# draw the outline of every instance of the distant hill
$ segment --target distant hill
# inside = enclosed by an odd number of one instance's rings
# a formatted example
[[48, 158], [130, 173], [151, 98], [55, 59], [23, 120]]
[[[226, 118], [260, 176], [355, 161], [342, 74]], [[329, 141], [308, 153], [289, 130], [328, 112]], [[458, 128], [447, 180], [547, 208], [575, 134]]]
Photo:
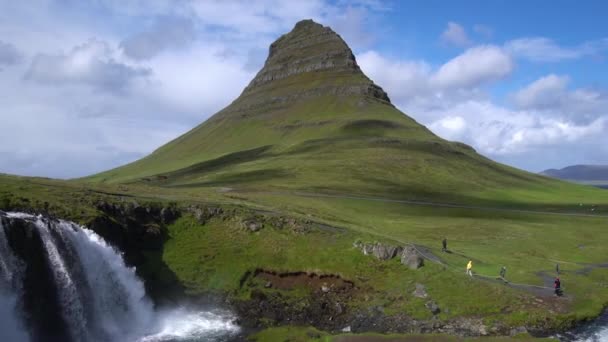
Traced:
[[549, 169], [540, 173], [550, 177], [566, 180], [569, 180], [581, 182], [602, 182], [608, 184], [608, 165], [574, 165], [559, 169]]

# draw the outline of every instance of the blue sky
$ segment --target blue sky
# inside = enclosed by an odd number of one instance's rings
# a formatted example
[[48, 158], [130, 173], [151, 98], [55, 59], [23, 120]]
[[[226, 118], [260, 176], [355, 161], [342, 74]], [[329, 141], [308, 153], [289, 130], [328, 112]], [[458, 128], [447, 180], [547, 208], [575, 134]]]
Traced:
[[269, 44], [300, 20], [310, 18], [334, 28], [352, 48], [363, 71], [387, 91], [395, 105], [445, 139], [464, 141], [492, 159], [534, 172], [579, 163], [608, 164], [608, 24], [602, 15], [608, 11], [605, 1], [434, 1], [315, 0], [303, 1], [257, 0], [240, 1], [182, 0], [35, 0], [0, 2], [0, 172], [64, 178], [83, 176], [136, 160], [208, 118], [233, 100], [264, 63]]

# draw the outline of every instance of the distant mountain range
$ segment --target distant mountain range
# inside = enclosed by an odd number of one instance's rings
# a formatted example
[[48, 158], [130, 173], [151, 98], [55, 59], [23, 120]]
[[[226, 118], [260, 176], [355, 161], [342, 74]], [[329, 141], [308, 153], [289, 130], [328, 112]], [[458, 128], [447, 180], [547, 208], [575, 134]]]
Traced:
[[608, 165], [574, 165], [559, 169], [549, 169], [540, 173], [543, 175], [555, 178], [596, 185], [603, 187], [608, 187]]

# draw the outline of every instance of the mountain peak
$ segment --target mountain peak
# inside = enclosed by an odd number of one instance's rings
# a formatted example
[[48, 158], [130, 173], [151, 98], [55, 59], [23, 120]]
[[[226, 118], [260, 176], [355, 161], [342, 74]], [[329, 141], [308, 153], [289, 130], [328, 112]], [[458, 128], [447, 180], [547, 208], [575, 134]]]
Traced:
[[[268, 57], [263, 67], [245, 89], [243, 95], [258, 93], [258, 91], [284, 85], [281, 80], [305, 74], [311, 74], [310, 79], [317, 81], [326, 88], [331, 84], [335, 84], [331, 91], [337, 95], [366, 95], [390, 103], [387, 94], [364, 75], [358, 65], [352, 51], [342, 38], [330, 28], [308, 19], [299, 21], [290, 32], [281, 36], [270, 45]], [[345, 85], [335, 86], [337, 78], [343, 79], [347, 75], [354, 76], [355, 81]]]

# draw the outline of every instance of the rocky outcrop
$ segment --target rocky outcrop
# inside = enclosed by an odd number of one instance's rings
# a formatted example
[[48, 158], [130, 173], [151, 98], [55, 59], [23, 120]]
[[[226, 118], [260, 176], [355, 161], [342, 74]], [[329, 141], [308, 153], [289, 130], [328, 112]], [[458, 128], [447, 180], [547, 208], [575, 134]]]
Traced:
[[418, 269], [424, 265], [424, 259], [419, 253], [414, 246], [406, 246], [403, 250], [401, 254], [401, 263], [407, 266], [411, 269], [414, 270]]
[[[156, 301], [175, 300], [183, 294], [183, 287], [178, 279], [161, 258], [163, 246], [168, 237], [167, 226], [172, 223], [182, 215], [182, 209], [173, 204], [149, 203], [142, 203], [132, 200], [124, 201], [98, 201], [94, 207], [101, 213], [85, 223], [87, 227], [94, 231], [108, 242], [123, 252], [125, 262], [130, 266], [135, 266], [136, 271], [141, 278], [145, 279], [144, 283], [148, 294]], [[149, 267], [138, 267], [145, 264]]]
[[249, 231], [254, 232], [256, 232], [260, 230], [264, 227], [264, 224], [254, 219], [248, 219], [241, 222], [242, 227]]
[[399, 246], [390, 245], [381, 243], [365, 243], [358, 241], [353, 244], [354, 247], [361, 249], [364, 255], [371, 255], [375, 256], [378, 260], [388, 260], [392, 259], [401, 253], [403, 248]]
[[356, 248], [360, 248], [364, 255], [372, 255], [381, 260], [389, 260], [399, 256], [401, 263], [407, 266], [411, 269], [418, 269], [424, 265], [424, 257], [417, 251], [415, 247], [411, 245], [403, 247], [379, 243], [364, 243], [360, 241], [357, 241], [352, 245]]
[[380, 260], [387, 260], [391, 259], [395, 257], [400, 253], [402, 252], [403, 248], [399, 246], [392, 246], [380, 244], [376, 244], [373, 248], [372, 252], [375, 257]]
[[219, 217], [223, 215], [225, 211], [221, 208], [212, 206], [210, 207], [191, 206], [186, 210], [191, 213], [200, 224], [205, 224], [211, 219], [215, 217]]

